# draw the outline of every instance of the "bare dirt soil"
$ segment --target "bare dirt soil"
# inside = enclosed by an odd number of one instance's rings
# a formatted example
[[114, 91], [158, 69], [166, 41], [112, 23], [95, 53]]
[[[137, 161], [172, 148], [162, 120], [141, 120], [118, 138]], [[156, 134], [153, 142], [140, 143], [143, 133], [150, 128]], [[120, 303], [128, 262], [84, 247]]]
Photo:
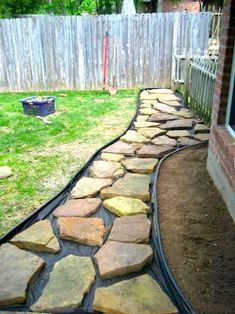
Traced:
[[181, 289], [191, 302], [194, 308], [198, 313], [215, 314], [231, 314], [235, 313], [235, 226], [227, 210], [224, 202], [208, 174], [206, 169], [207, 147], [203, 146], [188, 148], [174, 155], [166, 160], [161, 167], [157, 189], [159, 194], [160, 227], [164, 250], [167, 261], [174, 276]]

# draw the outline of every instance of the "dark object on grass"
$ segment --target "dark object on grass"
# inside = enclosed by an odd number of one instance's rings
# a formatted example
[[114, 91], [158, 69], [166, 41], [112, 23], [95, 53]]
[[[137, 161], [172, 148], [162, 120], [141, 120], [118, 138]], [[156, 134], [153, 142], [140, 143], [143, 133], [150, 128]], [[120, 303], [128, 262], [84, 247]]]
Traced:
[[20, 100], [23, 106], [24, 113], [28, 115], [47, 116], [47, 115], [55, 113], [55, 103], [56, 97], [52, 96], [29, 96], [31, 97], [24, 98]]

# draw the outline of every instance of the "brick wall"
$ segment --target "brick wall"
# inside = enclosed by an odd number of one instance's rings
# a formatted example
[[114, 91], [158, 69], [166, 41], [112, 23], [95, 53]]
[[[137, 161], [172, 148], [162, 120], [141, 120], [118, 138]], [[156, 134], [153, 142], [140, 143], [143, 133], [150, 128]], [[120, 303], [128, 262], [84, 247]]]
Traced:
[[211, 151], [216, 158], [222, 170], [233, 189], [235, 192], [235, 140], [225, 128], [225, 123], [227, 104], [231, 71], [233, 55], [233, 51], [235, 36], [235, 0], [225, 0], [224, 5], [221, 26], [222, 24], [220, 43], [217, 72], [213, 102], [212, 122], [211, 131], [211, 138], [209, 147]]
[[182, 11], [186, 10], [189, 12], [199, 12], [200, 10], [200, 8], [199, 1], [188, 0], [184, 0], [180, 1], [176, 4], [174, 4], [169, 0], [163, 0], [162, 8], [162, 12], [169, 12]]

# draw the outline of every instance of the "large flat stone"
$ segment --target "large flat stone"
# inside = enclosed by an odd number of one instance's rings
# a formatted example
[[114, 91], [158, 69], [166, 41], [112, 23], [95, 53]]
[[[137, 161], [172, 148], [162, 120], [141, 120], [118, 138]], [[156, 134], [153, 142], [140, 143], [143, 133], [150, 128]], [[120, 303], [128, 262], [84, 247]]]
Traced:
[[149, 275], [145, 274], [131, 279], [119, 282], [108, 287], [104, 287], [96, 289], [93, 305], [94, 310], [106, 313], [119, 314], [119, 313], [126, 314], [177, 314], [178, 312], [176, 308], [172, 303], [167, 295], [163, 291], [158, 283], [154, 280]]
[[178, 101], [172, 100], [164, 100], [163, 103], [169, 106], [177, 108], [182, 108], [182, 104]]
[[181, 98], [173, 94], [169, 94], [169, 93], [167, 94], [159, 94], [157, 97], [160, 102], [171, 101], [181, 101]]
[[151, 94], [159, 94], [157, 95], [162, 94], [173, 94], [173, 91], [170, 89], [166, 89], [159, 88], [155, 89], [151, 89], [148, 91], [150, 95]]
[[159, 103], [154, 104], [154, 109], [155, 109], [164, 113], [172, 113], [174, 114], [178, 111], [175, 108], [162, 103], [157, 102]]
[[190, 118], [192, 118], [192, 113], [187, 109], [182, 109], [178, 111], [173, 114], [177, 116], [179, 117], [192, 119]]
[[91, 287], [95, 280], [95, 275], [96, 275], [94, 266], [90, 257], [69, 255], [65, 257], [59, 261], [55, 263], [54, 267], [50, 275], [49, 281], [44, 290], [42, 296], [38, 300], [31, 308], [32, 310], [38, 312], [57, 312], [70, 309], [78, 308], [82, 303], [84, 295], [89, 292]]
[[85, 177], [82, 177], [77, 183], [73, 189], [71, 193], [71, 197], [73, 198], [77, 198], [92, 197], [96, 195], [102, 188], [110, 186], [112, 184], [112, 180], [110, 179], [101, 179]]
[[153, 122], [143, 121], [139, 121], [141, 122], [135, 122], [134, 124], [136, 129], [137, 128], [147, 128], [156, 127], [160, 124], [159, 123]]
[[117, 180], [113, 185], [114, 186], [101, 190], [101, 198], [104, 199], [120, 196], [135, 198], [142, 200], [142, 201], [146, 201], [150, 200], [149, 187], [150, 182], [150, 178], [148, 175], [134, 174], [127, 173], [124, 177]]
[[148, 143], [149, 141], [148, 139], [135, 131], [131, 130], [128, 130], [125, 135], [121, 137], [121, 139], [123, 142], [130, 143]]
[[166, 133], [166, 131], [159, 128], [140, 128], [136, 131], [147, 138], [152, 139], [158, 136], [162, 135]]
[[137, 122], [144, 121], [148, 120], [149, 116], [147, 115], [138, 115], [138, 117], [136, 119]]
[[206, 134], [197, 134], [192, 136], [195, 140], [202, 141], [208, 141], [210, 138], [210, 134], [208, 133], [204, 133]]
[[167, 137], [169, 136], [162, 135], [164, 136], [160, 136], [152, 140], [151, 142], [156, 145], [161, 146], [171, 146], [173, 147], [177, 145], [177, 141], [174, 139]]
[[142, 115], [151, 115], [157, 112], [157, 111], [151, 108], [143, 108], [139, 110], [139, 113]]
[[110, 161], [119, 162], [125, 158], [123, 154], [119, 154], [107, 153], [102, 153], [101, 155], [101, 159], [106, 161]]
[[187, 146], [192, 145], [199, 143], [199, 141], [197, 141], [197, 140], [185, 137], [181, 137], [183, 138], [179, 138], [178, 141], [179, 147]]
[[23, 249], [27, 249], [35, 251], [52, 253], [56, 253], [60, 251], [60, 246], [58, 241], [53, 232], [51, 224], [48, 220], [43, 220], [33, 224], [32, 226], [21, 232], [11, 239], [10, 242], [16, 246]]
[[122, 154], [126, 156], [132, 156], [134, 155], [136, 150], [137, 150], [133, 145], [129, 145], [129, 144], [123, 142], [123, 141], [119, 141], [109, 146], [101, 152], [105, 153], [109, 153]]
[[108, 161], [98, 160], [99, 161], [94, 161], [92, 166], [90, 167], [89, 172], [91, 177], [100, 178], [109, 178], [113, 179], [121, 176], [124, 174], [124, 170], [120, 163], [116, 162], [112, 162]]
[[53, 215], [56, 217], [87, 217], [96, 212], [100, 206], [101, 204], [101, 200], [97, 198], [89, 198], [85, 199], [73, 199], [68, 201], [54, 210]]
[[146, 265], [152, 261], [153, 253], [151, 246], [144, 244], [140, 244], [124, 243], [112, 241], [107, 241], [99, 250], [95, 255], [94, 258], [95, 263], [98, 265], [99, 271], [102, 279], [105, 279], [120, 275], [122, 275], [139, 271]]
[[200, 133], [208, 133], [210, 132], [210, 128], [206, 125], [198, 123], [199, 124], [196, 124], [194, 128], [195, 134]]
[[179, 119], [180, 118], [174, 115], [161, 113], [159, 112], [157, 113], [156, 113], [150, 116], [148, 120], [153, 122], [157, 122], [162, 123], [167, 121]]
[[11, 168], [8, 166], [1, 166], [0, 169], [0, 179], [4, 179], [10, 177], [12, 175], [13, 175]]
[[140, 100], [157, 100], [157, 95], [154, 94], [144, 93], [140, 95]]
[[191, 133], [187, 130], [175, 130], [171, 131], [168, 131], [166, 135], [172, 138], [179, 139], [177, 138], [184, 137], [192, 137]]
[[140, 214], [138, 215], [130, 216], [118, 218], [115, 219], [108, 239], [109, 241], [113, 241], [129, 243], [148, 243], [149, 241], [149, 237], [151, 225], [150, 221], [148, 220], [146, 215]]
[[172, 130], [187, 129], [191, 129], [193, 125], [193, 120], [191, 119], [179, 119], [181, 120], [168, 121], [164, 124], [162, 124], [159, 126], [161, 129], [168, 130]]
[[149, 213], [150, 209], [144, 202], [138, 199], [134, 198], [130, 198], [121, 196], [118, 196], [113, 198], [107, 199], [103, 202], [103, 206], [115, 214], [119, 216], [126, 216], [140, 214], [145, 214]]
[[0, 306], [14, 304], [24, 303], [26, 299], [27, 288], [32, 281], [43, 267], [45, 263], [43, 259], [37, 256], [30, 253], [17, 248], [16, 246], [9, 244], [3, 244], [0, 248], [0, 258], [1, 262], [0, 267]]
[[157, 165], [158, 161], [158, 159], [148, 158], [132, 158], [122, 161], [122, 165], [129, 171], [139, 173], [145, 174], [143, 173], [149, 174], [153, 172], [156, 165]]
[[89, 218], [67, 217], [60, 217], [58, 220], [58, 225], [60, 233], [60, 238], [63, 239], [72, 241], [93, 246], [102, 246], [105, 229], [103, 219], [99, 218]]
[[165, 154], [169, 153], [174, 150], [174, 147], [168, 146], [162, 146], [148, 145], [144, 145], [139, 151], [138, 149], [137, 155], [138, 157], [143, 158], [160, 158], [164, 156]]

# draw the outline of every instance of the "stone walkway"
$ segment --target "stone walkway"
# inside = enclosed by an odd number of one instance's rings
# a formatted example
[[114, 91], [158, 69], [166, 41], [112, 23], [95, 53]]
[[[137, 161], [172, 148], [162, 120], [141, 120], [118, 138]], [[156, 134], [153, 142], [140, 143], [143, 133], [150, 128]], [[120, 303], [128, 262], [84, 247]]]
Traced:
[[[63, 205], [54, 210], [52, 220], [46, 220], [40, 221], [15, 236], [10, 242], [0, 247], [0, 306], [25, 303], [33, 280], [37, 280], [37, 276], [42, 271], [46, 264], [41, 253], [56, 257], [53, 268], [50, 272], [49, 279], [33, 304], [29, 304], [34, 312], [54, 312], [78, 308], [84, 301], [85, 295], [92, 291], [93, 297], [93, 310], [102, 311], [106, 313], [144, 314], [157, 313], [179, 313], [155, 280], [144, 271], [145, 275], [137, 273], [151, 263], [153, 258], [153, 250], [149, 242], [151, 226], [151, 222], [148, 216], [151, 212], [151, 175], [154, 171], [160, 158], [179, 147], [194, 144], [209, 138], [209, 129], [201, 122], [193, 118], [190, 111], [182, 107], [181, 99], [169, 89], [153, 89], [143, 91], [140, 96], [140, 106], [138, 114], [132, 128], [117, 142], [103, 150], [99, 160], [94, 161], [88, 170], [87, 175], [81, 178], [73, 189], [69, 200]], [[64, 242], [76, 244], [73, 250], [63, 254], [63, 246]], [[98, 277], [103, 281], [112, 279], [111, 284], [103, 284], [105, 288], [94, 283]], [[126, 275], [134, 273], [125, 280], [118, 276]], [[83, 247], [86, 254], [80, 254], [79, 247]], [[107, 223], [106, 215], [111, 223]], [[55, 224], [51, 225], [53, 219]]]

